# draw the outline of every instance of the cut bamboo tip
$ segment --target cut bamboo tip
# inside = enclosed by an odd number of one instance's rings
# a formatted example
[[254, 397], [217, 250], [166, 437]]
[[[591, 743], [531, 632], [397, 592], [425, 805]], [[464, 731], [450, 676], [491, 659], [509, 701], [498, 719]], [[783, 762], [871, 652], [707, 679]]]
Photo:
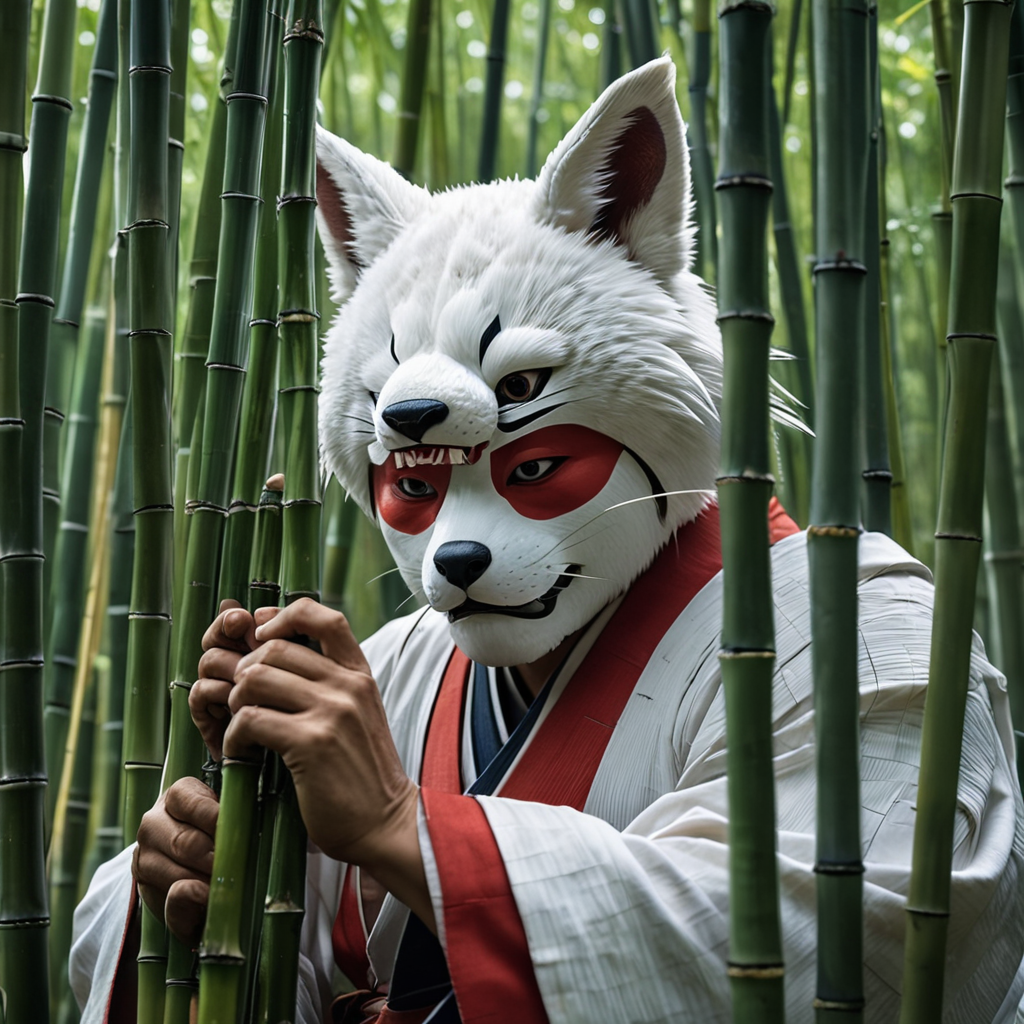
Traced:
[[265, 490], [283, 492], [285, 484], [285, 477], [283, 473], [277, 473], [269, 477], [265, 484]]

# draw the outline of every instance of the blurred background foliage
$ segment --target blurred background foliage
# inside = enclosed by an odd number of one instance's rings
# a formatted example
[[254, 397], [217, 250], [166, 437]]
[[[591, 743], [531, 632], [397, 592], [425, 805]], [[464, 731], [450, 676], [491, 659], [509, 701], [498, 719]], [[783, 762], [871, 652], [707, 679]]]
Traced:
[[[935, 514], [936, 472], [935, 272], [930, 215], [939, 197], [940, 126], [933, 70], [931, 27], [926, 4], [879, 0], [879, 56], [887, 154], [886, 195], [897, 388], [917, 555], [930, 562]], [[325, 126], [385, 160], [394, 156], [407, 12], [406, 0], [327, 0], [327, 45], [321, 85], [320, 115]], [[488, 0], [435, 0], [430, 67], [414, 180], [435, 190], [473, 180], [478, 158], [491, 11]], [[623, 44], [612, 3], [595, 0], [553, 0], [550, 37], [541, 94], [536, 102], [539, 158], [543, 158], [600, 92], [603, 48]], [[231, 0], [194, 0], [192, 11], [182, 201], [178, 326], [183, 325], [189, 294], [186, 277], [204, 162], [208, 123], [218, 90], [219, 64], [227, 34]], [[799, 253], [807, 273], [802, 276], [811, 331], [812, 195], [811, 97], [806, 2], [799, 30], [789, 96], [785, 97], [787, 54], [792, 19], [800, 4], [779, 5], [774, 27], [776, 88], [780, 109], [789, 109], [783, 131], [784, 165]], [[540, 10], [539, 0], [512, 0], [497, 169], [500, 176], [524, 175]], [[66, 228], [99, 0], [80, 0], [74, 77], [76, 108], [71, 125], [62, 217]], [[667, 7], [661, 11], [661, 45], [677, 62], [679, 102], [685, 119], [690, 117], [687, 64], [693, 0], [682, 0], [680, 25], [672, 26]], [[34, 0], [29, 79], [35, 74], [44, 2]], [[708, 118], [713, 157], [717, 137], [716, 60], [713, 66]], [[776, 346], [787, 347], [785, 319], [777, 312]], [[324, 287], [322, 304], [326, 322], [332, 308]], [[777, 280], [773, 267], [773, 305], [779, 310]]]

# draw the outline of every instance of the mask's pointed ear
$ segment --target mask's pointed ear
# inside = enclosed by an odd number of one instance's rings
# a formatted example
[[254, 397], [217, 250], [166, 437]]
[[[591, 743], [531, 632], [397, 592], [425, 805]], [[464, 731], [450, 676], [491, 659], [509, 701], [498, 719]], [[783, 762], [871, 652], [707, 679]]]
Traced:
[[601, 238], [610, 238], [624, 246], [630, 258], [650, 270], [663, 285], [692, 264], [692, 236], [689, 164], [683, 123], [675, 96], [675, 66], [664, 56], [626, 75], [609, 86], [548, 158], [538, 177], [537, 214], [542, 221]]
[[318, 229], [327, 255], [332, 286], [337, 302], [346, 299], [354, 287], [359, 274], [383, 252], [406, 225], [426, 209], [430, 196], [425, 190], [411, 184], [389, 166], [318, 126], [316, 131], [317, 171], [316, 188]]

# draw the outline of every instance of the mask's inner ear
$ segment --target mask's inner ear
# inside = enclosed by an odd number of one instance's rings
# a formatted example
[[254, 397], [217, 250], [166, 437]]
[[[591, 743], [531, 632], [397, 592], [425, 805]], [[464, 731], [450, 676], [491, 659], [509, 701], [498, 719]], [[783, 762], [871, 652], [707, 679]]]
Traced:
[[327, 229], [330, 238], [341, 254], [359, 270], [365, 268], [356, 249], [352, 220], [338, 187], [325, 167], [318, 158], [316, 166], [316, 191], [317, 207], [322, 227]]
[[600, 239], [611, 238], [622, 243], [625, 224], [634, 213], [649, 203], [664, 173], [667, 160], [667, 150], [664, 133], [654, 113], [647, 107], [640, 107], [630, 112], [626, 118], [633, 121], [618, 137], [608, 156], [602, 175], [604, 182], [598, 195], [600, 209], [589, 230]]

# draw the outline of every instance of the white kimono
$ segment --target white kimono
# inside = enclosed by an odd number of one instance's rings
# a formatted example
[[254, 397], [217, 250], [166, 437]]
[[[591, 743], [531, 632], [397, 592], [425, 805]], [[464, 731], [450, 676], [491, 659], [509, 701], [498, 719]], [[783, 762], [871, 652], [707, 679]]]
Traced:
[[[477, 797], [500, 854], [525, 936], [537, 990], [551, 1024], [729, 1022], [730, 996], [726, 973], [728, 869], [724, 699], [718, 661], [722, 584], [720, 572], [696, 594], [664, 635], [639, 678], [604, 751], [582, 811], [493, 795]], [[886, 537], [869, 533], [860, 539], [859, 599], [864, 909], [865, 1020], [877, 1024], [897, 1020], [922, 716], [929, 659], [932, 593], [927, 570]], [[946, 1024], [1012, 1021], [1024, 991], [1024, 835], [1005, 682], [974, 640], [959, 787], [946, 982]], [[803, 533], [783, 539], [771, 549], [778, 653], [772, 707], [787, 1019], [793, 1024], [813, 1021], [816, 936], [814, 856], [815, 769], [806, 543]], [[407, 772], [418, 779], [429, 717], [452, 646], [444, 616], [428, 610], [389, 623], [365, 644]], [[70, 977], [86, 1024], [102, 1022], [131, 900], [130, 851], [100, 869], [76, 915]], [[331, 938], [346, 868], [316, 851], [309, 856], [298, 1022], [321, 1024], [328, 1012], [334, 966]], [[368, 941], [372, 978], [387, 986], [407, 911], [389, 897]], [[442, 944], [448, 952], [454, 941], [429, 826], [421, 808], [420, 839]], [[564, 687], [615, 610], [612, 606], [597, 619], [563, 667], [556, 688]], [[558, 692], [552, 692], [543, 715], [557, 703]]]

